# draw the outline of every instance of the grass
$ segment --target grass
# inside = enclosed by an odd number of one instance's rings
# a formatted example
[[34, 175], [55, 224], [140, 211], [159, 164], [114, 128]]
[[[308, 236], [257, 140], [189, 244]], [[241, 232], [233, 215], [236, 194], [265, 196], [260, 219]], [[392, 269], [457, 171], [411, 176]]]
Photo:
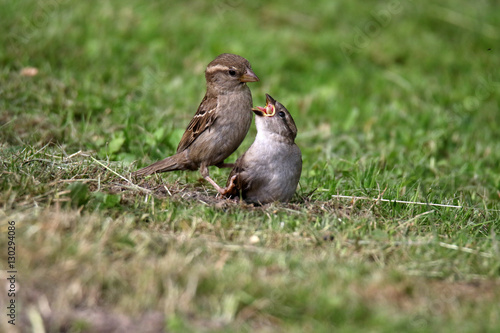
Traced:
[[[133, 0], [109, 2], [41, 1], [0, 1], [1, 24], [0, 74], [0, 249], [1, 267], [7, 268], [7, 221], [16, 221], [17, 331], [105, 332], [107, 324], [122, 331], [205, 331], [320, 332], [324, 331], [495, 332], [500, 328], [500, 249], [500, 100], [498, 4], [492, 1], [394, 2], [317, 2], [314, 6], [297, 1], [202, 1], [146, 4]], [[255, 105], [262, 105], [267, 92], [288, 107], [299, 128], [297, 143], [302, 148], [304, 167], [298, 191], [291, 203], [254, 207], [215, 198], [215, 191], [195, 172], [171, 172], [133, 183], [126, 179], [137, 168], [174, 153], [177, 144], [204, 93], [203, 69], [215, 56], [223, 52], [239, 53], [250, 61], [261, 81], [251, 85]], [[253, 126], [245, 142], [229, 160], [234, 160], [250, 145], [256, 132]], [[211, 175], [222, 185], [229, 171], [211, 168]], [[3, 331], [13, 331], [4, 315], [1, 323]], [[10, 299], [3, 293], [0, 298], [3, 307]], [[37, 74], [30, 77], [28, 67], [37, 68]]]

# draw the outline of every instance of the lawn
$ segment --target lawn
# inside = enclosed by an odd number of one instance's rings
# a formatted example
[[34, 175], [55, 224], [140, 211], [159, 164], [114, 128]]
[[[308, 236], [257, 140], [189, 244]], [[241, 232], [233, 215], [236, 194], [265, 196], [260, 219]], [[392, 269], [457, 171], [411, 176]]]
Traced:
[[[500, 332], [500, 27], [498, 19], [500, 5], [495, 1], [344, 1], [248, 1], [236, 0], [148, 2], [138, 1], [0, 0], [0, 267], [3, 281], [15, 274], [15, 284], [8, 282], [0, 296], [1, 315], [0, 332], [333, 332]], [[298, 126], [297, 142], [303, 153], [303, 173], [292, 202], [256, 207], [216, 197], [216, 191], [195, 171], [178, 171], [132, 180], [131, 172], [174, 153], [178, 143], [205, 92], [204, 67], [220, 53], [236, 53], [248, 59], [261, 82], [250, 83], [255, 105], [264, 105], [267, 92], [287, 107]], [[254, 124], [244, 142], [227, 161], [232, 162], [250, 146], [256, 133]], [[224, 184], [230, 170], [212, 167], [209, 171], [218, 184]], [[5, 308], [14, 303], [15, 312]]]

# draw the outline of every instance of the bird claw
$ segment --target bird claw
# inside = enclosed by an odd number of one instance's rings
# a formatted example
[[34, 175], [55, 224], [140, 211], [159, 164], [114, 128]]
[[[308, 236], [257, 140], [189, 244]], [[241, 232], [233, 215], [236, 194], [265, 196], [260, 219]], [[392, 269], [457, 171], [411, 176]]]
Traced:
[[224, 188], [217, 188], [218, 191], [217, 198], [220, 198], [227, 195], [229, 193], [233, 191], [233, 190], [236, 186], [235, 181], [237, 177], [237, 175], [235, 175], [231, 177], [231, 178], [228, 186]]
[[231, 177], [229, 185], [225, 188], [226, 193], [227, 193], [233, 190], [235, 186], [236, 186], [235, 181], [237, 177], [237, 175], [235, 175]]

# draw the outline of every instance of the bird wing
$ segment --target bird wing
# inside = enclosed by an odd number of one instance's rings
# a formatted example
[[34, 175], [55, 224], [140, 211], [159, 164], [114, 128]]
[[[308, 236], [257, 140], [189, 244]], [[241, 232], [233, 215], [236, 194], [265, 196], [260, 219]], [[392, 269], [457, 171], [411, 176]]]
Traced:
[[230, 186], [231, 177], [236, 176], [234, 180], [234, 187], [230, 188], [230, 191], [228, 191], [227, 196], [236, 197], [240, 195], [240, 192], [244, 197], [244, 193], [250, 185], [250, 179], [248, 179], [248, 175], [243, 161], [244, 161], [245, 153], [237, 159], [234, 166], [229, 175], [226, 187]]
[[196, 113], [190, 122], [188, 126], [181, 139], [177, 149], [177, 153], [181, 152], [188, 148], [197, 138], [202, 133], [214, 123], [217, 117], [217, 98], [211, 97], [210, 99], [206, 94], [204, 98], [200, 104]]

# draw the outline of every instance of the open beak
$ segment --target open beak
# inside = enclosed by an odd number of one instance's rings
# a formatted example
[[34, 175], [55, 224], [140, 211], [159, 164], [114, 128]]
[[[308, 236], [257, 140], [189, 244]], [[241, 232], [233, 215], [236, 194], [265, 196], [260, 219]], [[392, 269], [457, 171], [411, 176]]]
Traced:
[[266, 106], [264, 107], [259, 107], [259, 106], [252, 108], [252, 110], [255, 114], [259, 116], [270, 117], [274, 116], [275, 112], [275, 105], [276, 101], [268, 94], [266, 94]]
[[254, 82], [259, 81], [259, 79], [253, 71], [249, 68], [247, 68], [245, 72], [240, 78], [239, 80], [242, 82]]

